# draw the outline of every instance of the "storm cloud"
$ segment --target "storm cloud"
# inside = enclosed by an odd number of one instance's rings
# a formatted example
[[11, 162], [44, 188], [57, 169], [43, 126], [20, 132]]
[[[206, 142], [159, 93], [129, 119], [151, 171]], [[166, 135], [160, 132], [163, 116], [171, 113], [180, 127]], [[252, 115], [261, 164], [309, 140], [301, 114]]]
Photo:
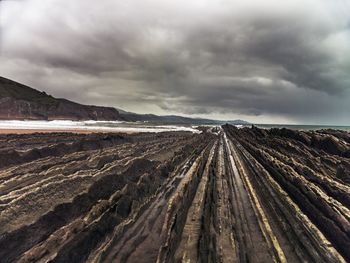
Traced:
[[299, 123], [350, 124], [350, 2], [345, 0], [291, 0], [285, 1], [269, 0], [265, 1], [251, 0], [240, 1], [226, 0], [165, 1], [161, 0], [96, 1], [88, 0], [18, 0], [14, 1], [2, 1], [0, 13], [2, 29], [0, 75], [19, 81], [59, 97], [64, 97], [84, 103], [106, 105], [138, 112], [149, 112], [159, 114], [177, 114], [225, 119], [240, 118], [262, 123], [276, 122]]

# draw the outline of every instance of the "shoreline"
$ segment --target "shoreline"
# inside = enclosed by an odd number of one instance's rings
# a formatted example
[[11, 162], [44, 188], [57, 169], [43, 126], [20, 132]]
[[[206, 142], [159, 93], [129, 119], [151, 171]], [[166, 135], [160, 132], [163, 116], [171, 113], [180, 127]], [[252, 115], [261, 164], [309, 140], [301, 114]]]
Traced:
[[0, 135], [13, 134], [25, 134], [44, 133], [73, 133], [82, 134], [101, 133], [127, 133], [129, 132], [124, 132], [108, 130], [87, 129], [6, 129], [0, 128]]
[[0, 127], [0, 134], [23, 134], [46, 133], [72, 133], [81, 134], [102, 133], [125, 134], [151, 133], [174, 132], [179, 132], [179, 131], [195, 133], [200, 133], [199, 129], [183, 129], [185, 128], [173, 129], [171, 128], [165, 129], [154, 127], [150, 128], [136, 127], [101, 127], [81, 128], [79, 127], [73, 128], [24, 128], [26, 127], [20, 128], [8, 128]]

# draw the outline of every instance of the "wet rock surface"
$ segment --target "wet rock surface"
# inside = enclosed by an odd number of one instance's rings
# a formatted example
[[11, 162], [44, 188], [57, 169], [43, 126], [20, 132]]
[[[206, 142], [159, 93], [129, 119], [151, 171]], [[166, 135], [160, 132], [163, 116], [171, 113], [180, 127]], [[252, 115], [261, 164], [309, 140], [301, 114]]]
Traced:
[[66, 133], [7, 135], [0, 135], [0, 262], [344, 262], [349, 261], [350, 234], [349, 137], [345, 132], [327, 130], [308, 132], [283, 129], [262, 130], [255, 127], [239, 129], [226, 125], [222, 129], [195, 134], [184, 132], [167, 132], [155, 134], [78, 134]]

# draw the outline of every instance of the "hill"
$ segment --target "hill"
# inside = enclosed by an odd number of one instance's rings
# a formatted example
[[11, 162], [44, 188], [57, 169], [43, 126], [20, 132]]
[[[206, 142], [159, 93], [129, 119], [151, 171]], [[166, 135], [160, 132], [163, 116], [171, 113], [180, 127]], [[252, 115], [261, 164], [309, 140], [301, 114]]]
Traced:
[[250, 123], [243, 120], [218, 120], [199, 118], [193, 118], [174, 115], [167, 115], [163, 116], [151, 114], [139, 114], [118, 109], [121, 116], [125, 119], [131, 121], [135, 121], [155, 123], [174, 124], [181, 124], [204, 125], [222, 125], [228, 123], [234, 125], [249, 125]]
[[122, 120], [122, 119], [117, 110], [111, 107], [104, 107], [88, 105], [84, 105], [64, 99], [55, 98], [52, 96], [11, 80], [1, 77], [0, 78], [0, 119], [11, 120], [20, 120], [24, 119], [37, 120], [51, 120], [55, 119], [68, 120]]
[[106, 107], [80, 104], [66, 99], [57, 98], [27, 86], [0, 76], [0, 120], [73, 120], [77, 121], [82, 120], [95, 120], [108, 121], [121, 120], [133, 122], [147, 122], [157, 124], [167, 124], [174, 125], [178, 124], [185, 125], [222, 125], [227, 123], [235, 125], [248, 125], [248, 122], [241, 120], [226, 121], [200, 118], [194, 118], [172, 115], [161, 116], [153, 114], [139, 114], [118, 109], [111, 107]]

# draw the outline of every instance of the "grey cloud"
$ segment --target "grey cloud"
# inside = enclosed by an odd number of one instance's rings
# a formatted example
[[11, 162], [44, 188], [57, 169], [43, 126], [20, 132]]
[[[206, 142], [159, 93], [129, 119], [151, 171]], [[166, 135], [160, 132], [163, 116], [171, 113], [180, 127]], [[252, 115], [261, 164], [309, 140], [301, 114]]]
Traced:
[[[350, 78], [348, 74], [350, 65], [350, 32], [349, 28], [350, 12], [337, 13], [340, 8], [326, 0], [260, 1], [251, 0], [243, 2], [221, 1], [169, 1], [153, 0], [121, 2], [106, 0], [103, 5], [91, 0], [85, 1], [49, 1], [29, 0], [14, 4], [3, 4], [2, 9], [5, 16], [0, 70], [5, 77], [10, 77], [62, 97], [66, 97], [85, 103], [109, 105], [139, 111], [150, 110], [154, 113], [176, 113], [202, 115], [222, 114], [223, 118], [244, 116], [255, 120], [257, 115], [264, 122], [276, 116], [285, 120], [300, 122], [316, 120], [323, 123], [334, 121], [335, 116], [345, 116], [349, 110], [346, 101], [350, 100]], [[20, 11], [23, 15], [16, 21], [10, 16]], [[342, 117], [341, 121], [350, 123], [349, 117]]]

